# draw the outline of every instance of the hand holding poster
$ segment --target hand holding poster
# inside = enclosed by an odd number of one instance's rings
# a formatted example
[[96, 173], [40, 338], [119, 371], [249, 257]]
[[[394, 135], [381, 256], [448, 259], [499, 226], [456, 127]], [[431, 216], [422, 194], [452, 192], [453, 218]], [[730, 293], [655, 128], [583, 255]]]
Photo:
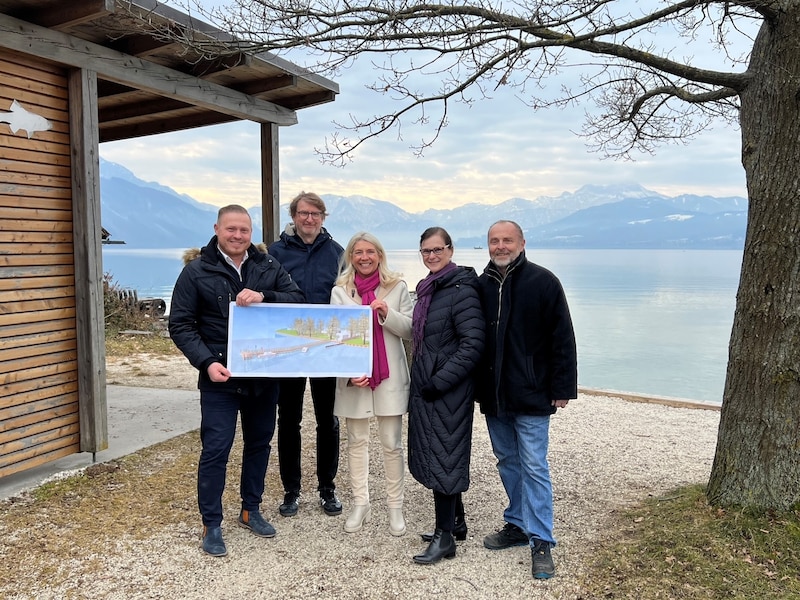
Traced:
[[356, 377], [372, 373], [372, 326], [371, 309], [367, 306], [352, 306], [305, 304], [254, 304], [244, 308], [231, 302], [228, 335], [228, 368], [234, 377]]

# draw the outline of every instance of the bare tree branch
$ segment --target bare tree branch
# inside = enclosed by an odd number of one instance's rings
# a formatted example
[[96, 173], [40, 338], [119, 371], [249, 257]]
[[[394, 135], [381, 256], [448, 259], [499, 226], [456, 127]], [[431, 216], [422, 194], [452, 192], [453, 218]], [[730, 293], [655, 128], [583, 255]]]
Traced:
[[[634, 150], [650, 152], [657, 143], [689, 139], [715, 119], [736, 119], [738, 96], [746, 89], [753, 75], [746, 70], [728, 71], [701, 68], [690, 58], [674, 59], [670, 50], [657, 50], [652, 44], [668, 31], [677, 40], [693, 41], [700, 35], [711, 36], [715, 47], [731, 67], [743, 66], [748, 57], [734, 57], [727, 51], [730, 35], [741, 36], [740, 24], [744, 19], [756, 22], [775, 13], [778, 2], [688, 0], [665, 2], [658, 11], [612, 0], [583, 0], [507, 2], [496, 0], [448, 1], [420, 3], [409, 0], [233, 0], [230, 6], [205, 11], [198, 0], [183, 0], [233, 36], [239, 50], [279, 52], [319, 73], [335, 75], [362, 56], [372, 56], [376, 78], [367, 88], [396, 99], [400, 107], [386, 114], [352, 115], [350, 124], [336, 123], [338, 131], [354, 135], [354, 141], [337, 133], [320, 153], [324, 161], [344, 165], [365, 141], [395, 129], [399, 139], [402, 121], [431, 126], [433, 136], [412, 146], [418, 154], [431, 145], [446, 127], [449, 102], [471, 103], [502, 87], [511, 87], [524, 99], [528, 85], [551, 92], [544, 82], [574, 64], [577, 53], [595, 55], [597, 74], [584, 79], [584, 90], [564, 88], [559, 99], [530, 97], [526, 102], [530, 107], [561, 106], [591, 98], [600, 113], [588, 114], [583, 133], [608, 155], [626, 157]], [[181, 39], [185, 43], [212, 55], [221, 51], [219, 45], [208, 39]], [[175, 31], [164, 31], [163, 36], [175, 39]], [[436, 105], [439, 109], [435, 119], [430, 110]], [[627, 78], [635, 75], [636, 85]]]

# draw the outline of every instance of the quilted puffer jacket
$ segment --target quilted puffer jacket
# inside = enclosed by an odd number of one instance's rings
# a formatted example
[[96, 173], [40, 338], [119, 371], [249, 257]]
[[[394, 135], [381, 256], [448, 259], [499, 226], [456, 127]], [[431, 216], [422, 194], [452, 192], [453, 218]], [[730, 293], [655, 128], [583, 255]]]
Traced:
[[[408, 468], [416, 480], [429, 489], [446, 494], [453, 494], [468, 490], [474, 401], [473, 371], [478, 363], [484, 346], [484, 319], [477, 289], [478, 279], [472, 267], [461, 267], [436, 282], [425, 325], [422, 346], [416, 349], [412, 365], [408, 436]], [[419, 390], [429, 381], [438, 392], [433, 400], [423, 399]]]

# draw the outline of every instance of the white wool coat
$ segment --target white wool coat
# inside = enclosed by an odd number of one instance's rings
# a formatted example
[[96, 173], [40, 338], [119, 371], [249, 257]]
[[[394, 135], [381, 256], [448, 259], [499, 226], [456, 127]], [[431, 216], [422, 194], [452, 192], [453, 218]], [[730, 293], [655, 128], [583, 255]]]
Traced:
[[[388, 289], [380, 287], [376, 290], [376, 298], [386, 301], [389, 313], [380, 323], [383, 329], [390, 378], [383, 380], [374, 391], [368, 386], [363, 388], [347, 384], [350, 378], [337, 378], [334, 411], [335, 415], [346, 418], [368, 418], [374, 416], [394, 416], [406, 414], [408, 407], [408, 400], [410, 385], [410, 378], [406, 355], [402, 340], [411, 338], [412, 326], [413, 304], [406, 283], [401, 280]], [[352, 286], [337, 286], [332, 289], [331, 304], [342, 305], [361, 305], [361, 298]]]

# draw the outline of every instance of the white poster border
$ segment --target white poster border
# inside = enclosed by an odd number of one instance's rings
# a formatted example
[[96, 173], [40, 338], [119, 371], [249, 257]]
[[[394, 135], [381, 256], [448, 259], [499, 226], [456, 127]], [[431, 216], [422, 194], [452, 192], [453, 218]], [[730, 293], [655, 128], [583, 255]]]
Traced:
[[372, 374], [372, 354], [373, 325], [372, 312], [369, 306], [339, 305], [258, 303], [243, 307], [231, 302], [229, 309], [228, 336], [228, 368], [233, 377], [265, 378], [308, 377], [356, 377]]

